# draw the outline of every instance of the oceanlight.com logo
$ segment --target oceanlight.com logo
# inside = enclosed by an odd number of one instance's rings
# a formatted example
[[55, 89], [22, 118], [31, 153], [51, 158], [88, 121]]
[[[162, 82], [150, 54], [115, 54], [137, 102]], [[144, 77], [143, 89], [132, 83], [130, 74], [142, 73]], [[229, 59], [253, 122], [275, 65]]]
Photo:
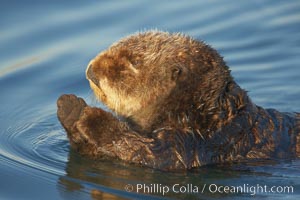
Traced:
[[248, 194], [252, 196], [259, 194], [294, 194], [294, 186], [281, 186], [279, 185], [275, 186], [271, 186], [256, 184], [255, 185], [245, 184], [232, 186], [221, 185], [215, 184], [211, 184], [205, 184], [201, 185], [187, 184], [184, 185], [180, 184], [167, 185], [159, 184], [127, 184], [124, 188], [127, 192], [131, 192], [147, 194], [159, 194], [164, 196], [169, 193], [186, 194], [202, 194], [206, 192], [213, 194]]

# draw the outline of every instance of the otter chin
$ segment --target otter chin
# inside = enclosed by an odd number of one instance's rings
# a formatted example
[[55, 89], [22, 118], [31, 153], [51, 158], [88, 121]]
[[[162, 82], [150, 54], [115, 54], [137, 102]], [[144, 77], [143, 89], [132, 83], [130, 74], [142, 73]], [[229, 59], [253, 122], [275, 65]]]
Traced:
[[234, 80], [227, 65], [216, 51], [208, 45], [183, 34], [154, 31], [147, 31], [131, 35], [122, 39], [92, 59], [86, 68], [86, 76], [97, 99], [107, 106], [112, 112], [107, 112], [100, 108], [88, 106], [83, 99], [71, 94], [62, 95], [57, 101], [58, 109], [57, 114], [60, 121], [67, 133], [72, 148], [82, 155], [97, 159], [119, 159], [124, 161], [162, 170], [184, 170], [209, 164], [216, 164], [237, 161], [247, 161], [261, 159], [291, 159], [300, 157], [300, 113], [282, 113], [272, 109], [265, 109], [254, 104], [246, 93]]

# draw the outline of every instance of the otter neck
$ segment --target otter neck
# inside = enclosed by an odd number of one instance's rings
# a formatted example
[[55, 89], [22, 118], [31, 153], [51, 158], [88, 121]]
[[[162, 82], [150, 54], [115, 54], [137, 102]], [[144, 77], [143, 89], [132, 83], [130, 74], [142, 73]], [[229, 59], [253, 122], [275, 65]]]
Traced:
[[[251, 127], [257, 112], [256, 106], [252, 102], [245, 91], [243, 90], [232, 80], [228, 82], [218, 91], [213, 91], [210, 93], [204, 93], [190, 97], [188, 94], [181, 95], [187, 98], [180, 99], [179, 103], [175, 105], [170, 103], [162, 106], [158, 109], [160, 114], [157, 118], [158, 120], [154, 122], [152, 127], [153, 129], [167, 127], [174, 127], [181, 130], [187, 130], [200, 133], [205, 138], [210, 138], [216, 132], [220, 130], [225, 126], [232, 123], [238, 116], [246, 114], [249, 116], [247, 122], [240, 123], [247, 127]], [[173, 105], [173, 107], [168, 107], [168, 105]]]
[[[208, 93], [204, 93], [192, 96], [187, 92], [186, 94], [180, 90], [169, 97], [167, 101], [163, 104], [156, 103], [136, 113], [131, 118], [130, 116], [127, 120], [134, 129], [144, 132], [150, 133], [158, 129], [168, 127], [172, 127], [176, 129], [185, 130], [194, 129], [193, 131], [199, 132], [205, 137], [210, 137], [215, 132], [230, 123], [241, 113], [247, 112], [249, 115], [249, 120], [247, 125], [245, 124], [246, 127], [252, 126], [253, 116], [256, 116], [256, 107], [247, 96], [246, 92], [239, 87], [234, 81], [229, 81], [218, 91]], [[179, 102], [176, 104], [173, 102]]]
[[163, 124], [161, 120], [157, 120], [160, 119], [160, 110], [158, 105], [160, 104], [158, 103], [148, 104], [147, 108], [142, 109], [137, 112], [133, 113], [133, 115], [128, 117], [126, 121], [127, 121], [132, 129], [138, 131], [138, 132], [147, 134], [152, 132], [153, 128], [159, 126]]

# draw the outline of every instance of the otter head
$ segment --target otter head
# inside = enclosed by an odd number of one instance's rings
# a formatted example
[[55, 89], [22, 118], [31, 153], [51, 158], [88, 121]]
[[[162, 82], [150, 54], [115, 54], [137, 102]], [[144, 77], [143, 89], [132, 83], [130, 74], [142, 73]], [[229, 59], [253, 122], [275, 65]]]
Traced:
[[[154, 32], [150, 31], [130, 36], [125, 38], [113, 45], [107, 50], [103, 51], [90, 62], [86, 71], [86, 76], [97, 98], [118, 115], [126, 118], [130, 118], [142, 128], [146, 128], [152, 125], [161, 116], [170, 116], [175, 112], [183, 112], [191, 107], [195, 100], [213, 93], [218, 96], [218, 90], [224, 89], [224, 84], [230, 76], [228, 71], [221, 57], [213, 49], [201, 42], [192, 39], [192, 38], [178, 34], [171, 34], [164, 32]], [[161, 117], [161, 120], [166, 118]]]

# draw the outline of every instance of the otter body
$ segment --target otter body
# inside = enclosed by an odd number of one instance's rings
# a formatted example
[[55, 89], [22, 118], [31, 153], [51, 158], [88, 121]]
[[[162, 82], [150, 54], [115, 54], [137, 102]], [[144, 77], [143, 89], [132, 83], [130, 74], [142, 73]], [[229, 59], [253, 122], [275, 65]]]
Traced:
[[253, 104], [246, 92], [238, 86], [230, 74], [230, 71], [223, 60], [215, 50], [203, 43], [184, 35], [150, 31], [130, 36], [113, 45], [107, 50], [102, 52], [89, 63], [86, 72], [87, 78], [97, 98], [105, 104], [117, 117], [99, 108], [87, 106], [84, 100], [73, 95], [62, 95], [58, 100], [58, 117], [66, 131], [72, 147], [82, 154], [94, 158], [117, 158], [125, 161], [163, 170], [173, 170], [188, 169], [209, 164], [257, 159], [300, 158], [300, 115], [296, 113], [281, 113], [275, 110], [262, 108]]

